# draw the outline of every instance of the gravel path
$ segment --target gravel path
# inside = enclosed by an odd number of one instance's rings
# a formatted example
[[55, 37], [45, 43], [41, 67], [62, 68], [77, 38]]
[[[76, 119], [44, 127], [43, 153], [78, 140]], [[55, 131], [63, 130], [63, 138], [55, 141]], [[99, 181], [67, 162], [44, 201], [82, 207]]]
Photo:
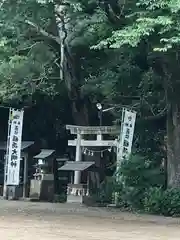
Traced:
[[118, 212], [118, 210], [114, 210], [98, 208], [88, 208], [76, 205], [42, 203], [20, 202], [8, 201], [0, 200], [0, 233], [1, 239], [6, 240], [52, 240], [54, 239], [67, 240], [71, 239], [76, 240], [91, 240], [89, 239], [98, 240], [126, 240], [131, 239], [136, 240], [167, 240], [165, 239], [171, 240], [180, 239], [180, 223], [179, 219], [149, 216], [147, 215], [138, 215]]

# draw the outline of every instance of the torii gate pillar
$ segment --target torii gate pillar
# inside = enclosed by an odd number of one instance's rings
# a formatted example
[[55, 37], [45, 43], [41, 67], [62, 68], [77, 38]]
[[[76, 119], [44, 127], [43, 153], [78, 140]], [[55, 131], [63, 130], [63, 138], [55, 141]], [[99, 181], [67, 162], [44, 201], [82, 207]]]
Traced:
[[[77, 138], [76, 153], [75, 160], [76, 162], [81, 161], [82, 157], [81, 144], [82, 135], [79, 133], [77, 134]], [[79, 171], [75, 171], [74, 176], [74, 184], [80, 184], [81, 180], [81, 172]]]

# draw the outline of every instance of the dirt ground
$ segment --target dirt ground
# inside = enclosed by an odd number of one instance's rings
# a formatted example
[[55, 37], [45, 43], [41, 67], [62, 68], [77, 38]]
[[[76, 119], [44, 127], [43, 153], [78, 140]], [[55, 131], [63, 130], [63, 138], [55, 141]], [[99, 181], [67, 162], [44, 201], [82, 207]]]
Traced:
[[133, 239], [134, 240], [156, 240], [154, 239], [171, 240], [180, 239], [180, 220], [171, 218], [158, 217], [125, 213], [122, 213], [117, 210], [98, 208], [91, 208], [75, 205], [62, 204], [40, 203], [5, 201], [0, 199], [0, 237], [4, 240], [51, 240], [55, 239], [66, 240], [91, 240], [89, 239], [98, 240], [114, 240], [118, 239], [127, 240]]

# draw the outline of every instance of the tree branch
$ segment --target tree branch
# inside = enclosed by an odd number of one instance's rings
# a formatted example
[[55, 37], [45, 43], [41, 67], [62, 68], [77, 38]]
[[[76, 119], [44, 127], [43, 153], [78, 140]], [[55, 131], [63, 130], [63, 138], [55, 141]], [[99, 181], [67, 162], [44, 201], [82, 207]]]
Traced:
[[156, 120], [161, 118], [165, 116], [166, 116], [166, 115], [168, 111], [167, 107], [165, 107], [161, 112], [156, 115], [146, 117], [141, 120]]
[[28, 20], [25, 20], [25, 24], [26, 23], [36, 29], [36, 31], [40, 33], [44, 36], [53, 40], [60, 45], [61, 43], [61, 39], [60, 38], [53, 35], [49, 33], [34, 23]]

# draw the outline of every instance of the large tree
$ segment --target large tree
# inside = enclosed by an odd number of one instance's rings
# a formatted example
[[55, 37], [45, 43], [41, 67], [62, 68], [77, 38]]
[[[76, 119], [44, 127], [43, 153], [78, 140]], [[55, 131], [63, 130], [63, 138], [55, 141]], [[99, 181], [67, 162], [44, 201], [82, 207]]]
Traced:
[[[148, 61], [149, 73], [152, 73], [153, 81], [156, 86], [156, 93], [159, 98], [165, 105], [163, 112], [167, 112], [167, 142], [168, 164], [168, 185], [174, 187], [180, 187], [180, 106], [179, 89], [180, 85], [179, 78], [179, 55], [180, 33], [180, 19], [179, 21], [180, 5], [178, 0], [172, 0], [168, 1], [164, 0], [149, 1], [145, 0], [138, 0], [140, 1], [135, 1], [136, 5], [126, 16], [127, 20], [125, 26], [121, 27], [117, 30], [113, 32], [111, 36], [99, 42], [95, 48], [121, 48], [125, 46], [130, 46], [137, 49], [140, 49], [142, 45], [147, 53], [146, 61]], [[149, 90], [149, 94], [153, 95], [152, 88]], [[158, 82], [154, 81], [158, 78]]]

